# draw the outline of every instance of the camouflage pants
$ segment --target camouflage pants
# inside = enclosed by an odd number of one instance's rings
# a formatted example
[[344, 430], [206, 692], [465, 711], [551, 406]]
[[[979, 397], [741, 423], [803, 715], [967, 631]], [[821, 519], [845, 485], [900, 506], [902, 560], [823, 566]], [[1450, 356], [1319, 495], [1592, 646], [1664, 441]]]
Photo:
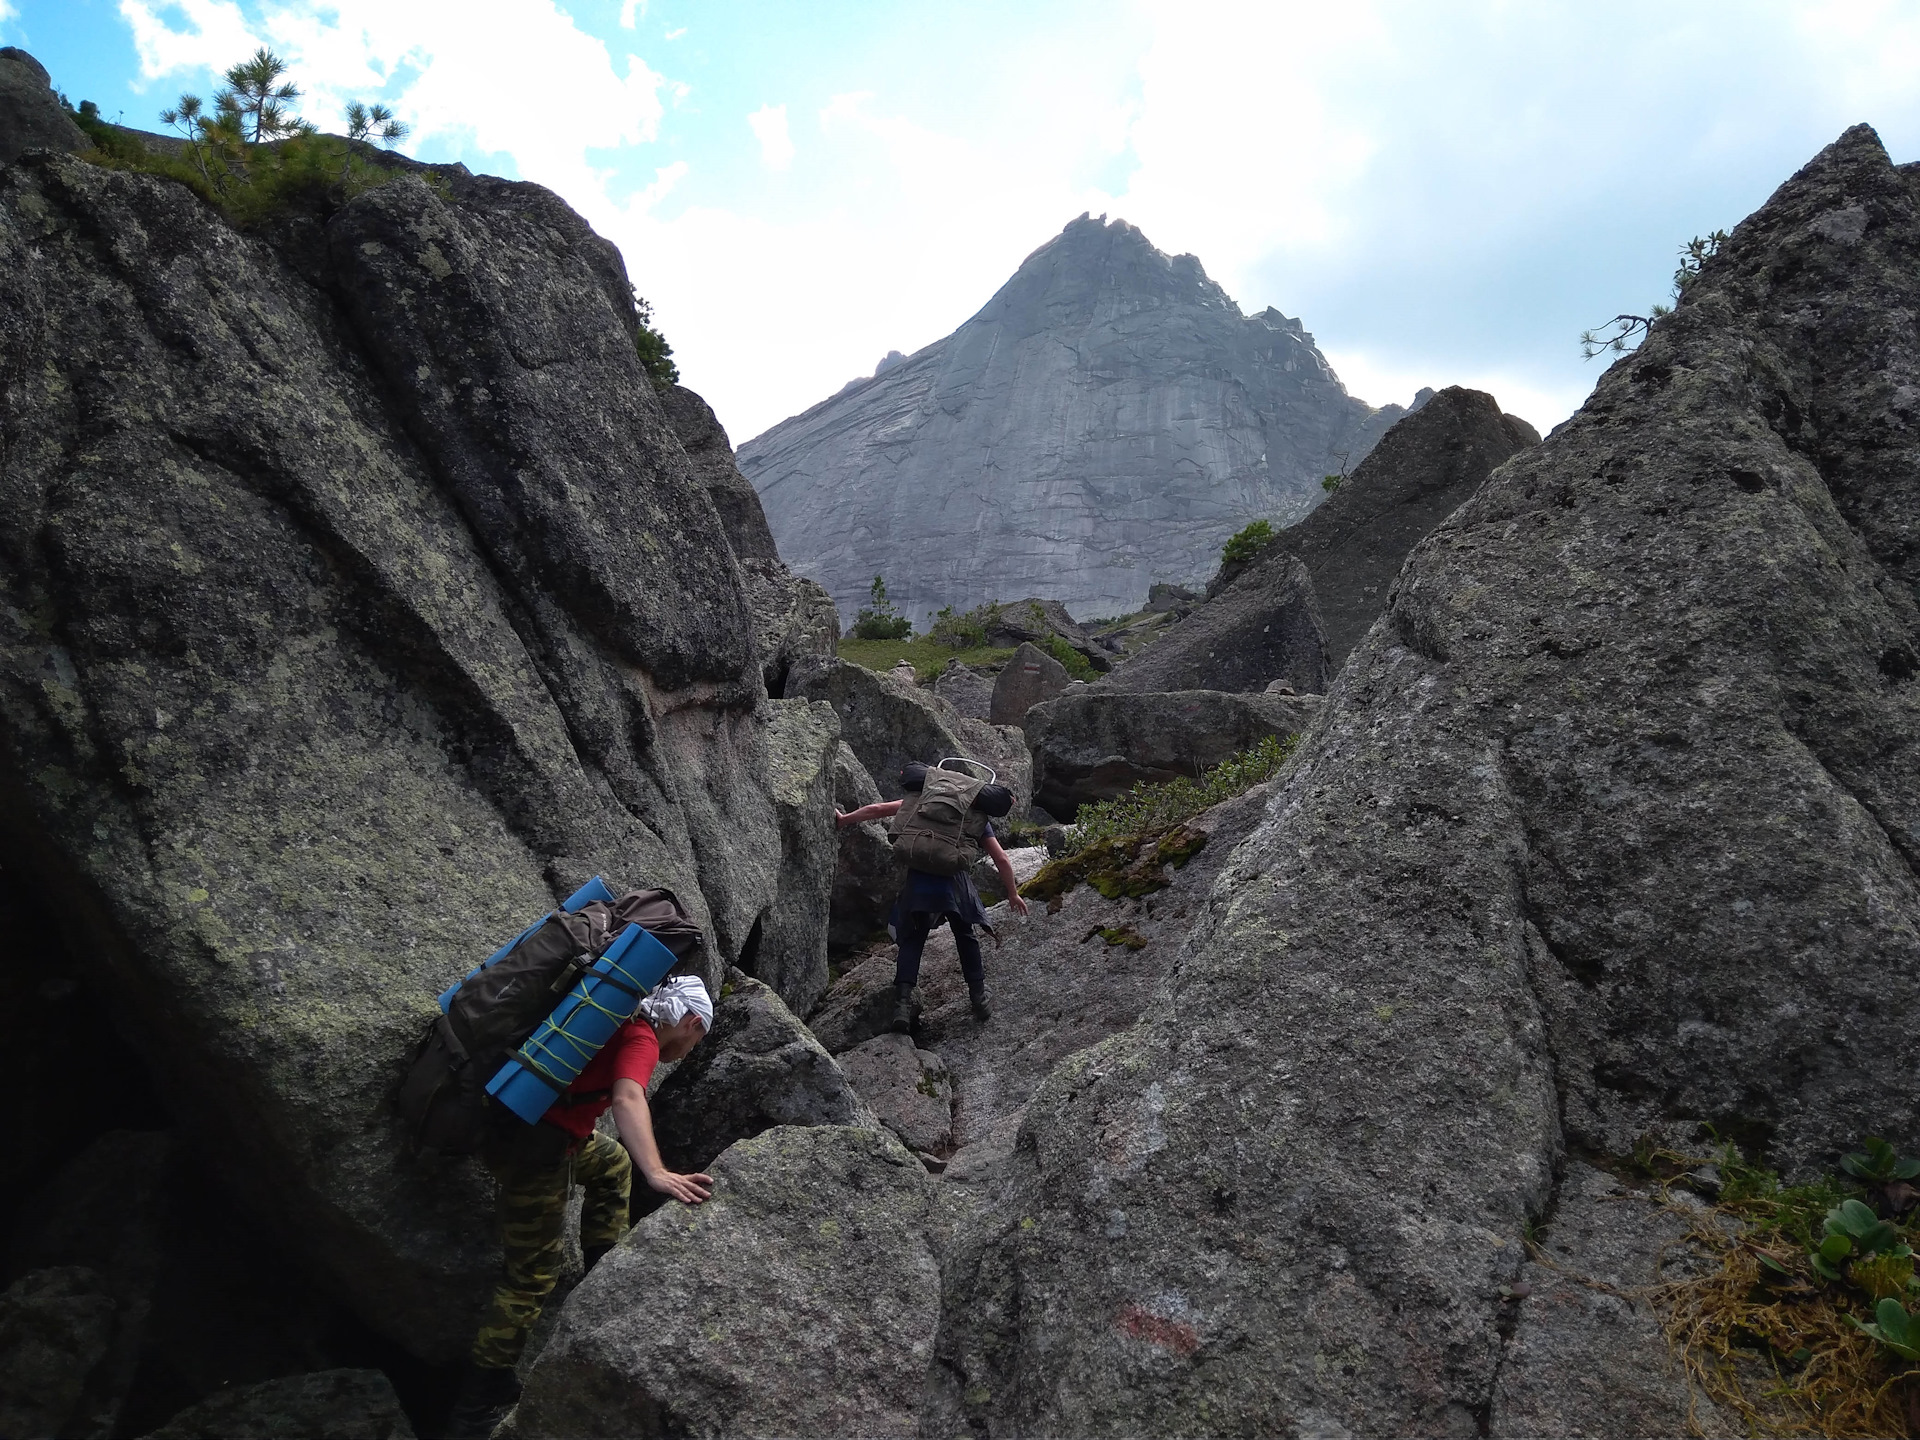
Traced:
[[507, 1369], [516, 1365], [544, 1304], [558, 1280], [564, 1253], [566, 1208], [573, 1183], [584, 1189], [579, 1239], [584, 1250], [616, 1244], [627, 1231], [632, 1168], [628, 1154], [618, 1142], [594, 1132], [577, 1153], [549, 1164], [487, 1160], [498, 1183], [500, 1238], [504, 1255], [504, 1274], [486, 1310], [470, 1355], [475, 1366]]

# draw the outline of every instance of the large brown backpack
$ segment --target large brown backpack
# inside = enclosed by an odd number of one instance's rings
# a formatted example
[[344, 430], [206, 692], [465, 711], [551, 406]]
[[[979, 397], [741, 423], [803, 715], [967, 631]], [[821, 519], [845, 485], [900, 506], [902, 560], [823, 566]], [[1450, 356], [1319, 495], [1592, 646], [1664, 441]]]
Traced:
[[418, 1146], [450, 1154], [472, 1154], [483, 1148], [495, 1120], [484, 1086], [508, 1057], [556, 1007], [582, 975], [629, 924], [639, 924], [683, 961], [698, 952], [704, 938], [670, 890], [651, 889], [629, 892], [611, 903], [593, 901], [572, 912], [555, 910], [525, 932], [496, 959], [469, 975], [445, 1001], [445, 1012], [431, 1023], [398, 1094], [398, 1107]]
[[[911, 767], [903, 778], [910, 790], [888, 829], [895, 857], [910, 868], [939, 876], [954, 876], [969, 870], [981, 854], [983, 837], [990, 815], [979, 803], [983, 791], [992, 786], [993, 773], [989, 768], [986, 780], [947, 768], [949, 761], [936, 768]], [[911, 789], [912, 779], [919, 778], [918, 791]]]

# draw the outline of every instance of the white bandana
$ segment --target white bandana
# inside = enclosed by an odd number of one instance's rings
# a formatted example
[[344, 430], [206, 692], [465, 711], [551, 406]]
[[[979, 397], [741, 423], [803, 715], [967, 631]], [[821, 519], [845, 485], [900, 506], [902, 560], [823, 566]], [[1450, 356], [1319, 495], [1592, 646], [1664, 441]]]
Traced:
[[640, 1011], [658, 1027], [667, 1028], [676, 1024], [688, 1013], [698, 1014], [706, 1031], [711, 1031], [714, 1015], [713, 1007], [705, 985], [697, 976], [680, 975], [665, 980], [640, 1002]]

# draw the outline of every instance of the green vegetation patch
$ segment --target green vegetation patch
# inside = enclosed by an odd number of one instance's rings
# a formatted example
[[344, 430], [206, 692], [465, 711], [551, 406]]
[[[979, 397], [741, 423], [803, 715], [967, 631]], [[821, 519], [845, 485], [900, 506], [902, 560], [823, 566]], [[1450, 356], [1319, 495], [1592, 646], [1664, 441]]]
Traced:
[[856, 638], [842, 639], [837, 648], [838, 657], [876, 671], [888, 671], [904, 659], [913, 666], [920, 681], [930, 681], [945, 670], [949, 661], [957, 659], [972, 666], [995, 666], [1004, 664], [1014, 651], [1004, 648], [980, 648], [958, 652], [926, 637], [872, 640]]
[[1096, 934], [1110, 947], [1118, 946], [1137, 951], [1144, 948], [1148, 943], [1147, 937], [1143, 936], [1131, 926], [1125, 924], [1117, 926], [1099, 927], [1090, 934]]
[[1263, 552], [1274, 541], [1275, 533], [1269, 521], [1263, 519], [1253, 521], [1229, 538], [1222, 547], [1221, 560], [1223, 566], [1249, 562]]
[[1197, 781], [1182, 777], [1158, 784], [1139, 783], [1129, 793], [1114, 800], [1081, 807], [1068, 848], [1073, 852], [1114, 839], [1162, 831], [1277, 775], [1295, 751], [1298, 737], [1268, 736], [1257, 745], [1206, 771]]
[[1139, 898], [1166, 888], [1172, 883], [1167, 866], [1180, 867], [1205, 846], [1206, 833], [1180, 825], [1151, 834], [1125, 836], [1108, 839], [1052, 860], [1019, 890], [1024, 898], [1054, 902], [1084, 882], [1108, 899]]
[[1920, 1282], [1915, 1278], [1912, 1246], [1920, 1162], [1898, 1156], [1887, 1142], [1871, 1138], [1841, 1161], [1844, 1174], [1788, 1187], [1773, 1172], [1748, 1164], [1731, 1143], [1707, 1158], [1662, 1151], [1635, 1159], [1670, 1183], [1695, 1183], [1707, 1164], [1718, 1171], [1719, 1185], [1711, 1207], [1684, 1211], [1694, 1220], [1688, 1239], [1714, 1262], [1702, 1275], [1655, 1288], [1650, 1297], [1664, 1311], [1667, 1336], [1701, 1390], [1754, 1434], [1860, 1437], [1906, 1434], [1920, 1406]]

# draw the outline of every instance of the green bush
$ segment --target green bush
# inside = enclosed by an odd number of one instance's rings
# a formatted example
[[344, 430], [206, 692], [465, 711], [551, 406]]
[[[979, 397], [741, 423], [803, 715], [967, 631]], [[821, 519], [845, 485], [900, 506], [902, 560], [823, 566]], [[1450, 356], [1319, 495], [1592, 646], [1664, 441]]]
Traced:
[[1197, 781], [1183, 777], [1159, 784], [1138, 784], [1126, 795], [1110, 801], [1080, 807], [1067, 852], [1076, 853], [1103, 842], [1165, 830], [1278, 774], [1297, 746], [1297, 737], [1269, 736], [1253, 747], [1206, 771]]
[[989, 623], [998, 617], [999, 606], [995, 604], [981, 607], [957, 615], [950, 604], [936, 613], [927, 632], [928, 638], [957, 650], [976, 649], [986, 646]]
[[876, 575], [870, 587], [870, 605], [858, 611], [852, 633], [857, 638], [867, 640], [896, 640], [908, 638], [912, 633], [911, 622], [894, 608], [889, 600], [884, 580], [880, 575]]
[[651, 304], [640, 296], [636, 288], [633, 295], [638, 328], [636, 335], [636, 350], [642, 364], [656, 390], [664, 390], [678, 383], [681, 375], [671, 358], [673, 349], [662, 333], [653, 326]]
[[1048, 634], [1040, 643], [1040, 647], [1046, 651], [1066, 669], [1070, 678], [1090, 682], [1097, 677], [1098, 673], [1086, 657], [1058, 634]]
[[[334, 208], [356, 195], [400, 177], [400, 172], [373, 166], [347, 141], [323, 134], [284, 107], [300, 94], [294, 86], [275, 83], [286, 68], [278, 58], [264, 50], [225, 73], [230, 86], [217, 94], [211, 115], [201, 97], [186, 94], [160, 115], [163, 123], [179, 131], [186, 143], [179, 156], [153, 152], [138, 138], [103, 120], [96, 103], [86, 100], [69, 113], [94, 147], [81, 157], [102, 167], [160, 176], [186, 185], [238, 227], [258, 223], [297, 208]], [[372, 133], [392, 141], [405, 131], [378, 106], [360, 112], [368, 121], [379, 110], [385, 123]]]
[[1270, 523], [1264, 519], [1254, 521], [1237, 532], [1225, 542], [1221, 555], [1222, 566], [1246, 563], [1252, 560], [1271, 544], [1275, 537]]

